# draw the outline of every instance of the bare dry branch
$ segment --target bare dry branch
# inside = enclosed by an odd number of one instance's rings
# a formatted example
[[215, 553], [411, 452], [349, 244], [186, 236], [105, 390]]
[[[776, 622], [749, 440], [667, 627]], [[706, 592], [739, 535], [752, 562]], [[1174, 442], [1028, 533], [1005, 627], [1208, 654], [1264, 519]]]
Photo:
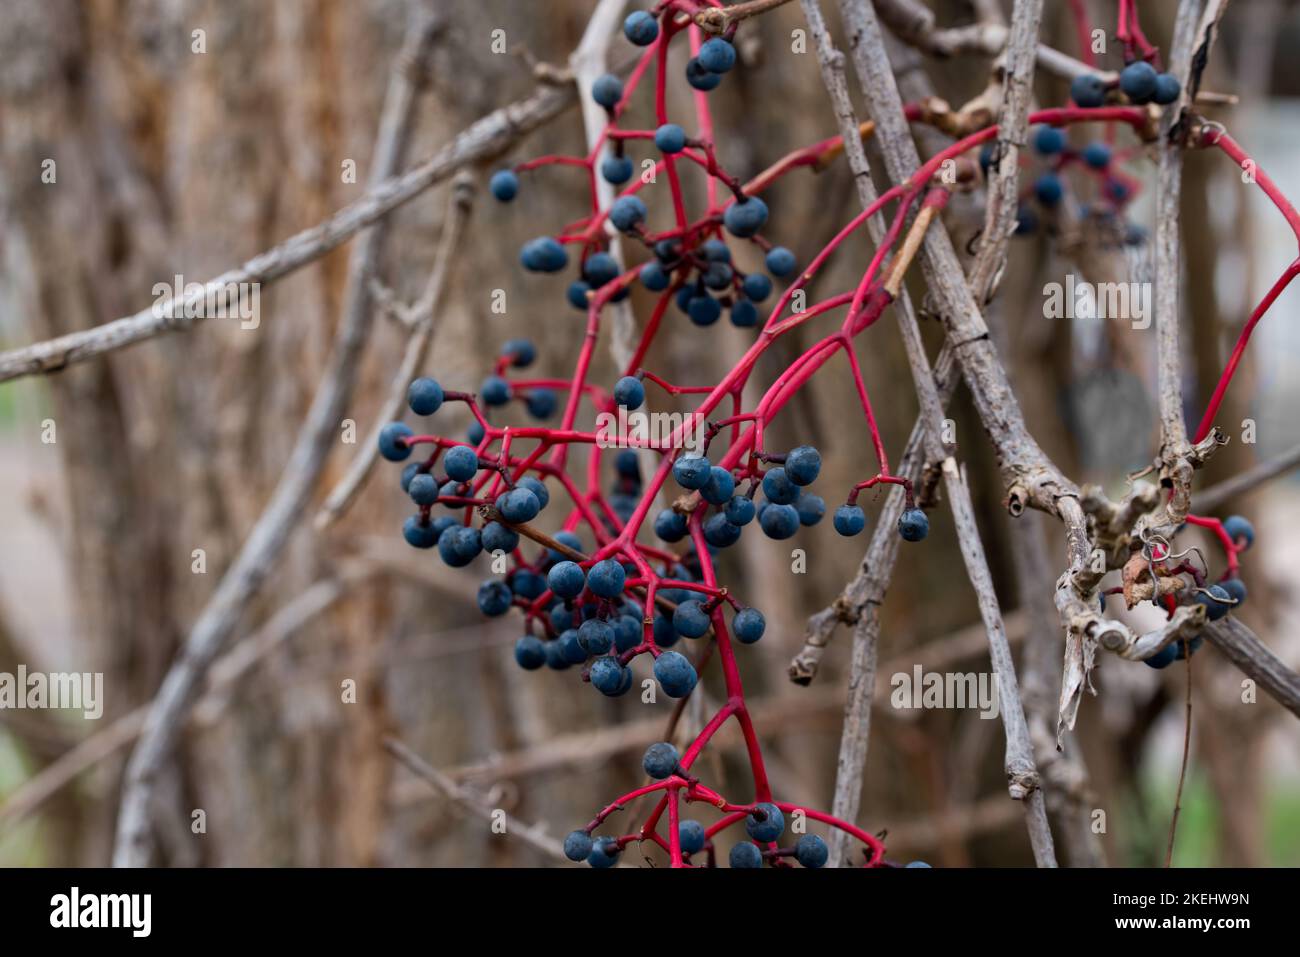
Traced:
[[401, 416], [409, 383], [423, 364], [434, 334], [443, 292], [471, 210], [473, 197], [473, 182], [468, 173], [458, 176], [454, 184], [445, 225], [425, 292], [412, 308], [401, 313], [410, 332], [403, 357], [372, 427], [344, 476], [330, 492], [314, 520], [315, 527], [319, 532], [329, 527], [347, 510], [366, 482], [378, 457], [378, 435], [385, 425]]

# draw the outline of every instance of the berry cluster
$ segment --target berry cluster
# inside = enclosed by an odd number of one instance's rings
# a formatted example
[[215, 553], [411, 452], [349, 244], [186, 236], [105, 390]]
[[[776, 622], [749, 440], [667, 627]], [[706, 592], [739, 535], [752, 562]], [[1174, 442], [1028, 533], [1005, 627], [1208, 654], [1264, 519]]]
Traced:
[[[643, 767], [653, 782], [618, 798], [564, 842], [568, 858], [611, 867], [629, 843], [651, 841], [665, 850], [674, 866], [714, 862], [712, 837], [742, 820], [751, 839], [729, 853], [733, 867], [825, 864], [828, 845], [810, 834], [781, 849], [784, 815], [797, 812], [860, 840], [866, 866], [886, 866], [880, 842], [848, 822], [774, 800], [746, 703], [733, 641], [749, 645], [763, 638], [765, 617], [719, 584], [713, 561], [754, 525], [767, 537], [783, 541], [824, 518], [826, 501], [810, 490], [821, 474], [821, 455], [810, 446], [772, 452], [764, 444], [764, 430], [823, 365], [844, 354], [879, 468], [849, 489], [831, 524], [841, 536], [860, 535], [868, 522], [858, 494], [881, 485], [900, 485], [906, 500], [896, 531], [908, 543], [924, 540], [930, 527], [907, 479], [892, 474], [855, 352], [855, 342], [895, 299], [884, 275], [907, 268], [898, 240], [918, 205], [942, 210], [954, 189], [973, 188], [974, 173], [951, 184], [938, 175], [945, 162], [978, 152], [998, 134], [991, 126], [948, 146], [852, 220], [797, 274], [795, 253], [765, 238], [769, 210], [759, 194], [796, 169], [822, 165], [843, 148], [838, 136], [795, 151], [744, 184], [718, 162], [706, 93], [737, 65], [733, 26], [706, 41], [688, 16], [702, 7], [698, 0], [667, 0], [627, 17], [623, 33], [646, 51], [626, 82], [613, 75], [600, 76], [589, 92], [609, 121], [587, 157], [543, 156], [494, 173], [490, 192], [503, 203], [527, 195], [520, 177], [545, 168], [580, 167], [590, 182], [593, 212], [556, 234], [528, 241], [519, 260], [529, 273], [560, 274], [577, 260], [563, 297], [586, 315], [586, 335], [570, 379], [520, 378], [537, 357], [531, 341], [509, 340], [477, 394], [448, 391], [430, 377], [411, 382], [408, 405], [417, 416], [434, 416], [445, 402], [464, 402], [474, 419], [464, 440], [416, 432], [399, 421], [385, 426], [378, 442], [383, 457], [401, 463], [422, 445], [429, 453], [404, 467], [401, 484], [419, 510], [404, 525], [405, 540], [460, 568], [489, 552], [500, 576], [480, 585], [478, 607], [489, 617], [519, 612], [525, 632], [513, 652], [522, 669], [574, 669], [601, 694], [616, 697], [632, 689], [634, 662], [647, 660], [659, 689], [674, 699], [690, 695], [716, 650], [726, 701], [681, 754], [667, 742], [650, 748]], [[1143, 57], [1129, 66], [1119, 84], [1131, 106], [1074, 96], [1079, 105], [1033, 114], [1036, 151], [1053, 165], [1031, 188], [1038, 203], [1049, 208], [1062, 199], [1061, 170], [1076, 164], [1099, 177], [1104, 195], [1117, 211], [1131, 199], [1136, 183], [1119, 171], [1110, 140], [1070, 151], [1062, 126], [1090, 122], [1148, 128], [1147, 102], [1165, 102], [1179, 93], [1147, 63], [1156, 54], [1138, 41]], [[725, 310], [735, 326], [759, 329], [753, 345], [719, 383], [699, 386], [673, 384], [642, 366], [673, 305], [687, 317], [680, 334], [715, 324]], [[1150, 542], [1143, 553], [1153, 577], [1189, 577], [1195, 587], [1159, 592], [1170, 611], [1180, 600], [1202, 602], [1212, 618], [1244, 598], [1235, 556], [1254, 537], [1247, 524], [1188, 517], [1215, 528], [1228, 553], [1229, 573], [1213, 587], [1166, 542]], [[685, 424], [664, 439], [620, 434], [608, 478], [604, 434], [581, 427], [579, 413], [637, 412], [650, 401], [647, 384], [670, 396], [700, 396], [692, 421], [707, 425], [696, 448]], [[636, 283], [657, 298], [631, 360], [609, 389], [591, 381], [590, 368], [606, 305], [626, 299]], [[795, 308], [794, 299], [844, 240], [893, 203], [892, 223], [856, 287]], [[690, 769], [717, 730], [734, 717], [744, 735], [755, 801], [735, 805], [700, 783]], [[752, 408], [745, 408], [742, 392], [763, 353], [781, 336], [837, 309], [846, 309], [842, 323], [795, 358]], [[696, 136], [668, 118], [666, 108], [668, 46], [678, 35], [690, 35], [686, 82], [696, 91]], [[619, 124], [625, 104], [654, 68], [656, 128], [631, 130]], [[610, 814], [645, 794], [658, 800], [645, 822], [623, 835], [592, 837]], [[706, 206], [694, 216], [688, 213], [681, 173], [690, 167], [704, 174]], [[539, 421], [560, 415], [556, 425], [500, 426], [489, 418], [514, 401]], [[710, 804], [724, 815], [711, 825], [680, 818], [681, 802]], [[642, 264], [624, 269], [610, 249], [612, 235], [645, 252]], [[567, 459], [574, 444], [590, 448], [582, 483], [569, 474]], [[596, 175], [622, 189], [607, 209], [598, 203]], [[650, 518], [655, 499], [671, 479], [683, 493]], [[653, 150], [640, 178], [630, 154], [633, 147]], [[643, 476], [637, 448], [658, 457], [652, 476]], [[1239, 149], [1225, 133], [1210, 143], [1233, 155]], [[776, 280], [789, 282], [763, 319]], [[766, 272], [744, 270], [741, 261], [762, 261]], [[534, 524], [552, 518], [553, 535]], [[1137, 81], [1152, 70], [1150, 89]]]

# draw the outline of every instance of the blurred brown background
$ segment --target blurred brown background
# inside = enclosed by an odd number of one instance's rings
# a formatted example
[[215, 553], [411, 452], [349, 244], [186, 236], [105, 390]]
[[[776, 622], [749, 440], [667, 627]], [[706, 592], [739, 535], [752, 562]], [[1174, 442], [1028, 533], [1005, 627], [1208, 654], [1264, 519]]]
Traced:
[[[658, 737], [671, 702], [606, 701], [569, 673], [522, 673], [510, 656], [518, 620], [484, 622], [472, 598], [485, 571], [454, 571], [400, 542], [407, 504], [394, 466], [382, 466], [344, 521], [320, 535], [305, 522], [237, 630], [243, 640], [316, 581], [368, 562], [375, 567], [259, 662], [185, 736], [180, 764], [163, 789], [172, 816], [157, 822], [162, 861], [176, 865], [542, 865], [542, 855], [450, 810], [382, 750], [389, 733], [496, 806], [561, 836], [638, 779], [640, 750]], [[8, 348], [108, 321], [147, 306], [155, 282], [207, 280], [363, 195], [381, 103], [408, 18], [405, 0], [5, 0], [0, 21], [0, 346]], [[98, 723], [65, 712], [0, 712], [0, 864], [105, 864], [110, 850], [127, 742], [113, 741], [67, 786], [16, 814], [14, 800], [43, 768], [147, 701], [275, 485], [324, 365], [346, 278], [347, 247], [262, 290], [259, 329], [214, 322], [42, 378], [0, 385], [0, 669], [104, 671], [106, 710]], [[1036, 436], [1070, 475], [1116, 488], [1151, 456], [1154, 331], [1042, 317], [1042, 286], [1076, 270], [1101, 279], [1143, 274], [1146, 254], [1069, 250], [1040, 238], [1018, 241], [995, 308], [1008, 334], [1002, 347]], [[841, 540], [825, 523], [784, 544], [753, 536], [722, 559], [722, 578], [767, 614], [768, 636], [739, 655], [779, 794], [825, 808], [830, 806], [850, 635], [840, 632], [812, 686], [797, 689], [784, 676], [808, 615], [829, 603], [856, 569], [866, 539]], [[1000, 724], [963, 712], [899, 712], [882, 706], [874, 723], [861, 824], [890, 831], [890, 856], [945, 865], [1030, 863], [1021, 816], [1002, 788]], [[581, 175], [559, 167], [530, 175], [510, 207], [480, 192], [443, 302], [427, 370], [450, 388], [474, 389], [505, 338], [534, 336], [540, 374], [568, 377], [583, 327], [559, 280], [521, 273], [518, 244], [581, 216], [588, 200]], [[1196, 657], [1194, 748], [1177, 864], [1300, 864], [1300, 745], [1293, 719], [1267, 700], [1241, 705], [1236, 672], [1209, 646]], [[1183, 674], [1105, 658], [1077, 728], [1110, 864], [1150, 864], [1162, 857], [1180, 756]], [[1275, 213], [1222, 156], [1189, 156], [1184, 191], [1189, 416], [1198, 418], [1244, 315], [1293, 254]], [[544, 62], [563, 63], [581, 35], [593, 3], [448, 0], [409, 156], [423, 159], [475, 119], [535, 88], [523, 58], [489, 51], [494, 28]], [[814, 56], [790, 51], [803, 16], [796, 2], [741, 27], [742, 64], [713, 95], [720, 159], [743, 180], [794, 148], [836, 131]], [[1260, 2], [1231, 5], [1205, 86], [1243, 99], [1208, 114], [1226, 124], [1291, 196], [1299, 196], [1300, 64], [1280, 52], [1300, 42], [1300, 6]], [[879, 679], [936, 660], [935, 643], [979, 621], [944, 507], [925, 546], [905, 549], [886, 604]], [[1259, 444], [1232, 443], [1199, 480], [1207, 485], [1300, 441], [1296, 292], [1280, 300], [1253, 343], [1220, 421], [1257, 420]], [[1300, 654], [1297, 581], [1300, 486], [1283, 479], [1233, 506], [1261, 530], [1244, 575], [1253, 597], [1241, 616], [1287, 661]], [[772, 429], [770, 447], [814, 443], [827, 461], [818, 489], [828, 500], [875, 469], [844, 368], [832, 362]], [[846, 168], [796, 173], [771, 192], [769, 234], [807, 262], [857, 207]], [[961, 393], [951, 408], [1005, 609], [1018, 607], [1013, 536], [982, 430]], [[380, 274], [406, 300], [423, 289], [448, 207], [446, 182], [396, 212]], [[715, 382], [751, 339], [725, 323], [700, 331], [674, 313], [648, 364], [675, 383]], [[869, 331], [859, 352], [889, 450], [897, 457], [917, 411], [901, 346], [889, 321]], [[364, 436], [403, 350], [403, 331], [383, 320], [374, 325], [351, 415]], [[583, 153], [581, 118], [574, 108], [507, 154], [510, 162], [549, 152]], [[924, 64], [940, 93], [958, 105], [983, 88], [985, 59]], [[724, 734], [706, 771], [720, 790], [746, 788], [738, 735]], [[865, 240], [846, 246], [813, 294], [848, 288], [871, 252]], [[983, 221], [978, 196], [956, 202], [947, 223], [961, 247]], [[810, 341], [804, 329], [770, 351], [756, 378], [767, 383]], [[1076, 53], [1064, 4], [1047, 3], [1042, 39]], [[1164, 47], [1174, 4], [1141, 4], [1147, 35]], [[979, 629], [944, 669], [986, 670]], [[1060, 635], [1029, 635], [1020, 615], [1011, 636], [1059, 658]], [[324, 495], [357, 450], [340, 442], [320, 486]], [[1064, 82], [1039, 76], [1039, 102], [1064, 102]], [[935, 3], [943, 24], [967, 22], [967, 4]], [[1096, 22], [1113, 30], [1114, 4], [1093, 1]], [[790, 573], [790, 547], [807, 550], [808, 574]], [[460, 409], [437, 420], [450, 435], [466, 426]], [[595, 378], [612, 384], [613, 365], [602, 348]], [[684, 116], [691, 106], [677, 81], [670, 108]], [[1054, 581], [1063, 552], [1054, 538], [1046, 577]], [[490, 311], [494, 288], [507, 290], [507, 314]], [[340, 702], [340, 682], [357, 681], [357, 703]], [[1150, 228], [1151, 205], [1139, 199], [1132, 217]], [[192, 810], [206, 811], [206, 834], [191, 833]], [[57, 183], [39, 179], [46, 158], [57, 161]], [[194, 29], [206, 31], [206, 53], [191, 52]], [[44, 419], [54, 419], [58, 441], [41, 442]], [[206, 552], [206, 574], [192, 572], [194, 549]], [[356, 161], [356, 183], [341, 181], [345, 161]], [[651, 121], [643, 98], [630, 122]]]

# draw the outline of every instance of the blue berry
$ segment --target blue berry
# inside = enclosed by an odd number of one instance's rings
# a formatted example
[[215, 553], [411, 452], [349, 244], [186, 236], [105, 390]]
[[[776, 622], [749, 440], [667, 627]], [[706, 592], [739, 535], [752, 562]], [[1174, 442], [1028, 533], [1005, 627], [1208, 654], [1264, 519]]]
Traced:
[[1172, 644], [1177, 649], [1175, 654], [1176, 660], [1183, 660], [1196, 652], [1202, 644], [1204, 640], [1203, 636], [1198, 635], [1186, 643], [1179, 641]]
[[710, 629], [711, 623], [709, 614], [705, 612], [702, 603], [697, 599], [691, 599], [678, 605], [673, 614], [672, 620], [674, 627], [679, 633], [688, 638], [698, 638], [704, 635]]
[[862, 508], [856, 505], [845, 504], [838, 507], [833, 518], [833, 524], [836, 531], [842, 536], [851, 537], [861, 533], [865, 527], [866, 521]]
[[592, 88], [592, 96], [596, 103], [604, 107], [608, 110], [614, 108], [623, 97], [623, 84], [617, 76], [607, 73], [597, 78], [594, 82]]
[[704, 69], [716, 74], [723, 74], [729, 71], [734, 66], [736, 59], [736, 52], [734, 46], [729, 42], [719, 37], [713, 37], [702, 44], [698, 56], [700, 64]]
[[688, 84], [693, 88], [705, 92], [711, 91], [721, 83], [721, 74], [711, 72], [702, 66], [697, 58], [693, 57], [687, 61], [685, 73]]
[[905, 865], [905, 868], [931, 869], [931, 865], [923, 861], [918, 860], [916, 861], [912, 861]]
[[728, 206], [724, 213], [724, 225], [729, 232], [740, 238], [749, 238], [758, 233], [766, 222], [768, 215], [768, 209], [765, 203], [757, 197], [750, 196], [741, 201], [737, 201]]
[[1083, 159], [1088, 166], [1097, 169], [1106, 169], [1110, 164], [1112, 155], [1109, 146], [1103, 142], [1090, 142], [1083, 151]]
[[785, 473], [794, 484], [800, 486], [807, 486], [813, 483], [819, 475], [821, 466], [821, 458], [819, 453], [815, 448], [808, 446], [799, 446], [788, 454], [784, 465]]
[[1214, 621], [1221, 619], [1231, 610], [1231, 596], [1221, 585], [1212, 585], [1207, 589], [1209, 594], [1199, 591], [1193, 596], [1196, 602], [1205, 606], [1209, 620]]
[[594, 564], [587, 575], [587, 584], [593, 593], [599, 597], [612, 599], [622, 594], [626, 578], [626, 574], [621, 564], [613, 559], [605, 559]]
[[746, 869], [761, 868], [763, 863], [762, 853], [754, 843], [744, 842], [733, 846], [729, 854], [729, 864], [731, 868], [740, 869]]
[[654, 524], [654, 530], [656, 535], [665, 542], [674, 543], [685, 537], [688, 523], [687, 517], [670, 509], [664, 509], [656, 517]]
[[910, 508], [905, 510], [898, 520], [898, 530], [900, 535], [905, 541], [918, 542], [922, 540], [928, 535], [929, 523], [926, 515], [920, 508]]
[[597, 840], [588, 858], [588, 864], [592, 867], [598, 869], [605, 869], [612, 868], [617, 862], [620, 850], [616, 839], [607, 837]]
[[679, 845], [684, 854], [697, 854], [703, 850], [706, 842], [706, 834], [704, 826], [698, 821], [687, 819], [679, 823], [678, 831]]
[[[582, 623], [577, 630], [579, 642], [589, 656], [605, 656], [613, 646], [614, 630], [609, 624], [597, 618], [592, 618]], [[621, 682], [621, 671], [606, 676], [610, 690], [616, 689]], [[595, 666], [590, 677], [595, 682]], [[605, 659], [616, 665], [619, 663], [614, 659]]]
[[648, 212], [644, 203], [637, 196], [622, 196], [611, 205], [609, 213], [609, 220], [620, 232], [629, 232], [645, 220]]
[[799, 493], [799, 487], [789, 477], [784, 467], [778, 466], [767, 471], [763, 476], [762, 485], [764, 494], [771, 503], [779, 505], [788, 505], [793, 503], [797, 500]]
[[1055, 207], [1060, 201], [1063, 195], [1063, 187], [1060, 180], [1055, 174], [1047, 173], [1039, 177], [1034, 185], [1035, 195], [1039, 202], [1048, 207]]
[[444, 458], [444, 464], [448, 477], [457, 482], [466, 482], [471, 480], [477, 472], [479, 465], [478, 457], [474, 450], [466, 446], [454, 446], [448, 450]]
[[655, 255], [659, 262], [667, 266], [677, 262], [681, 257], [681, 242], [677, 239], [665, 239], [655, 243], [653, 249]]
[[488, 406], [496, 406], [503, 405], [509, 401], [511, 394], [511, 388], [508, 382], [500, 376], [490, 375], [484, 379], [480, 387], [480, 396]]
[[444, 401], [444, 391], [436, 380], [426, 377], [414, 379], [408, 389], [407, 397], [409, 406], [416, 414], [425, 416], [435, 414]]
[[722, 308], [718, 301], [706, 295], [695, 295], [690, 298], [687, 310], [688, 315], [693, 323], [702, 327], [712, 325], [721, 315]]
[[576, 280], [569, 285], [566, 292], [566, 297], [569, 303], [577, 309], [585, 311], [589, 307], [588, 294], [591, 290], [590, 284], [581, 280]]
[[530, 415], [537, 419], [545, 420], [554, 414], [558, 405], [558, 398], [554, 390], [543, 388], [539, 388], [531, 391], [526, 398], [527, 408]]
[[403, 526], [403, 535], [408, 544], [416, 548], [427, 549], [437, 544], [441, 533], [435, 523], [423, 521], [420, 515], [415, 515], [407, 518]]
[[655, 616], [652, 627], [653, 631], [653, 637], [655, 645], [662, 648], [670, 647], [678, 642], [680, 636], [674, 628], [671, 620], [668, 616], [660, 614]]
[[993, 163], [995, 146], [994, 142], [984, 143], [980, 150], [978, 160], [982, 172], [987, 173]]
[[702, 531], [707, 544], [716, 549], [731, 547], [739, 540], [742, 534], [742, 529], [728, 520], [724, 514], [718, 513], [709, 517], [702, 525]]
[[512, 170], [504, 169], [498, 171], [491, 177], [489, 187], [492, 194], [498, 201], [509, 202], [517, 195], [519, 184], [516, 174]]
[[1037, 152], [1046, 156], [1058, 154], [1066, 147], [1066, 137], [1063, 131], [1055, 127], [1044, 125], [1036, 129], [1034, 137], [1034, 147]]
[[1174, 643], [1170, 643], [1155, 654], [1143, 660], [1145, 664], [1155, 669], [1162, 669], [1173, 663], [1177, 658], [1177, 649]]
[[1181, 92], [1181, 87], [1177, 78], [1170, 73], [1161, 73], [1157, 75], [1155, 89], [1152, 96], [1153, 101], [1159, 105], [1168, 105], [1177, 101]]
[[635, 449], [620, 449], [616, 455], [614, 461], [615, 470], [619, 476], [638, 481], [640, 480], [640, 466]]
[[591, 683], [598, 691], [607, 696], [618, 696], [624, 689], [624, 682], [626, 670], [615, 658], [606, 655], [599, 658], [593, 663], [589, 673]]
[[1101, 78], [1093, 74], [1086, 74], [1074, 78], [1070, 87], [1070, 98], [1081, 108], [1095, 108], [1104, 105], [1106, 94], [1106, 84]]
[[620, 274], [620, 270], [616, 260], [608, 252], [597, 252], [588, 257], [582, 266], [583, 278], [594, 288], [598, 288], [617, 278]]
[[593, 849], [593, 841], [587, 832], [580, 830], [575, 830], [566, 836], [563, 846], [565, 856], [571, 861], [578, 863], [585, 861]]
[[561, 643], [558, 639], [552, 641], [546, 642], [544, 646], [546, 657], [546, 666], [551, 669], [559, 671], [567, 669], [572, 666], [564, 657]]
[[765, 258], [765, 264], [768, 271], [774, 276], [783, 277], [793, 272], [797, 264], [794, 254], [786, 247], [777, 246], [768, 251]]
[[679, 763], [680, 757], [675, 747], [667, 742], [658, 742], [649, 746], [643, 756], [643, 769], [648, 776], [656, 780], [662, 780], [673, 774]]
[[458, 526], [446, 530], [440, 537], [437, 544], [440, 556], [449, 567], [465, 567], [481, 552], [481, 537], [477, 529], [463, 526]]
[[1240, 604], [1245, 601], [1248, 596], [1248, 591], [1244, 583], [1240, 578], [1230, 578], [1219, 583], [1219, 587], [1223, 589], [1228, 595]]
[[1128, 196], [1130, 191], [1128, 185], [1117, 179], [1109, 179], [1105, 184], [1105, 191], [1108, 197], [1117, 203], [1122, 203]]
[[562, 244], [552, 237], [541, 237], [525, 243], [521, 250], [520, 261], [526, 270], [538, 272], [559, 272], [567, 266], [568, 256]]
[[668, 651], [659, 655], [654, 664], [654, 675], [665, 693], [674, 698], [684, 697], [692, 691], [698, 679], [697, 673], [686, 657], [674, 651]]
[[[568, 531], [560, 531], [554, 537], [556, 541], [574, 551], [580, 552], [583, 546], [581, 541], [575, 533]], [[557, 549], [548, 549], [548, 558], [551, 563], [557, 563], [566, 560], [566, 556]]]
[[570, 664], [581, 664], [588, 658], [587, 653], [580, 640], [578, 630], [570, 629], [562, 633], [557, 640], [560, 648], [560, 652], [565, 661]]
[[712, 466], [706, 483], [700, 490], [703, 499], [713, 505], [725, 505], [731, 498], [735, 490], [735, 481], [730, 471], [719, 466]]
[[796, 533], [800, 525], [798, 512], [793, 506], [784, 504], [770, 504], [760, 512], [759, 523], [765, 534], [769, 537], [778, 540], [788, 539]]
[[406, 425], [400, 422], [393, 422], [386, 425], [381, 429], [378, 439], [378, 445], [381, 456], [387, 460], [396, 462], [404, 460], [410, 456], [412, 447], [405, 441], [414, 435], [413, 431]]
[[495, 504], [497, 510], [504, 520], [513, 524], [522, 524], [531, 521], [542, 509], [535, 493], [521, 484], [497, 497]]
[[644, 403], [646, 395], [643, 383], [634, 376], [624, 376], [616, 383], [613, 392], [614, 398], [617, 404], [630, 410], [638, 409]]
[[531, 340], [524, 338], [508, 339], [502, 347], [501, 352], [502, 357], [510, 357], [511, 365], [517, 368], [525, 368], [531, 365], [536, 359], [536, 347]]
[[686, 146], [687, 136], [683, 128], [676, 124], [667, 123], [659, 126], [654, 135], [654, 143], [658, 149], [667, 154], [675, 154], [681, 152]]
[[737, 526], [747, 525], [755, 516], [756, 510], [752, 499], [743, 495], [735, 495], [727, 503], [724, 509], [724, 514], [728, 522]]
[[667, 289], [671, 281], [668, 273], [658, 261], [652, 261], [645, 264], [640, 270], [639, 277], [646, 289], [657, 292]]
[[490, 617], [496, 617], [504, 614], [510, 609], [513, 598], [511, 590], [504, 582], [496, 580], [489, 580], [481, 585], [477, 594], [477, 601], [481, 612]]
[[647, 46], [655, 41], [659, 34], [659, 24], [653, 15], [645, 11], [638, 10], [628, 15], [624, 22], [623, 29], [625, 35], [629, 41], [638, 46]]
[[1037, 215], [1032, 209], [1022, 204], [1018, 209], [1017, 214], [1017, 221], [1014, 235], [1028, 235], [1034, 233], [1037, 229], [1039, 224]]
[[508, 554], [513, 552], [518, 546], [520, 538], [517, 533], [498, 522], [488, 522], [481, 531], [481, 541], [485, 551], [492, 552], [500, 551]]
[[1132, 102], [1140, 104], [1145, 103], [1151, 100], [1156, 92], [1157, 78], [1157, 72], [1147, 61], [1136, 61], [1127, 66], [1121, 71], [1119, 81], [1120, 89]]
[[755, 302], [760, 302], [764, 300], [772, 293], [772, 282], [768, 277], [760, 273], [751, 273], [746, 275], [742, 283], [742, 290], [747, 298]]
[[707, 484], [712, 476], [712, 465], [706, 457], [698, 455], [681, 456], [673, 463], [673, 475], [676, 481], [685, 488], [691, 490], [700, 490]]
[[514, 651], [515, 659], [518, 665], [526, 670], [536, 670], [542, 667], [546, 662], [546, 648], [540, 639], [532, 635], [526, 635], [517, 640]]
[[538, 510], [544, 509], [549, 504], [549, 493], [544, 483], [539, 479], [533, 476], [526, 476], [516, 483], [516, 488], [523, 488], [532, 492], [538, 501]]
[[546, 581], [541, 575], [528, 569], [518, 569], [510, 579], [513, 593], [530, 600], [534, 600], [541, 596], [546, 589]]
[[795, 844], [795, 858], [805, 868], [820, 868], [827, 863], [829, 856], [828, 846], [821, 837], [811, 834], [805, 834]]
[[1240, 515], [1233, 515], [1223, 520], [1223, 527], [1226, 534], [1236, 545], [1241, 546], [1244, 538], [1244, 548], [1251, 548], [1255, 539], [1255, 533], [1252, 522]]
[[702, 275], [702, 280], [707, 288], [717, 291], [726, 290], [731, 286], [734, 275], [734, 271], [730, 265], [724, 262], [714, 262], [709, 265]]
[[740, 328], [748, 328], [756, 325], [759, 317], [757, 307], [747, 299], [737, 299], [733, 303], [730, 313], [730, 319], [733, 325]]
[[401, 476], [401, 487], [404, 492], [409, 492], [409, 486], [417, 474], [420, 474], [421, 463], [417, 462], [409, 462], [403, 469]]
[[601, 175], [608, 182], [614, 185], [620, 185], [631, 179], [634, 171], [634, 166], [632, 160], [625, 156], [607, 155], [601, 163]]
[[819, 523], [824, 516], [825, 510], [825, 502], [821, 497], [810, 493], [805, 492], [800, 494], [795, 505], [800, 524], [806, 527], [810, 527]]
[[420, 474], [413, 477], [407, 489], [409, 496], [417, 505], [426, 506], [435, 504], [439, 495], [439, 488], [433, 477], [427, 474]]
[[782, 812], [773, 804], [765, 802], [754, 805], [745, 820], [745, 827], [747, 832], [754, 841], [767, 842], [777, 841], [784, 829], [784, 822]]
[[744, 644], [752, 644], [760, 640], [764, 633], [766, 625], [764, 616], [756, 609], [751, 607], [742, 609], [736, 614], [733, 620], [733, 631], [737, 639]]
[[547, 574], [547, 582], [553, 593], [562, 598], [573, 598], [578, 596], [584, 589], [586, 582], [585, 576], [580, 566], [572, 561], [564, 560], [556, 564]]
[[616, 619], [614, 623], [614, 648], [620, 653], [625, 652], [639, 645], [642, 640], [642, 621], [637, 617], [625, 614]]

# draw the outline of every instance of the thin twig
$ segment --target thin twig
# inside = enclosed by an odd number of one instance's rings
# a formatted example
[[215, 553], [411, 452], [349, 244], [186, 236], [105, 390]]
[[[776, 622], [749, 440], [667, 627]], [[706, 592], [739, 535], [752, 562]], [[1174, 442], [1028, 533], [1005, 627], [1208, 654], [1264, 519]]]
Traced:
[[1300, 466], [1300, 445], [1296, 445], [1278, 456], [1194, 495], [1194, 503], [1198, 513], [1212, 512], [1224, 504], [1235, 500], [1256, 489], [1263, 484]]
[[1020, 150], [1027, 144], [1027, 119], [1033, 91], [1035, 52], [1042, 12], [1042, 0], [1016, 0], [1006, 49], [998, 60], [1003, 73], [1002, 103], [998, 116], [998, 135], [994, 155], [998, 157], [996, 172], [991, 169], [986, 205], [983, 238], [969, 275], [969, 282], [977, 302], [984, 303], [992, 297], [1004, 268], [1009, 240], [1016, 226], [1018, 202]]
[[544, 855], [558, 862], [567, 862], [562, 845], [537, 825], [527, 825], [502, 810], [487, 806], [480, 797], [457, 784], [421, 758], [401, 741], [391, 737], [384, 740], [385, 749], [398, 761], [419, 778], [427, 783], [454, 806], [465, 812], [494, 824], [501, 820], [505, 834], [519, 839]]
[[[162, 682], [125, 773], [113, 859], [114, 866], [144, 866], [149, 863], [152, 845], [150, 803], [157, 784], [169, 763], [206, 673], [228, 640], [248, 604], [272, 570], [304, 512], [336, 438], [338, 424], [352, 396], [361, 359], [375, 312], [369, 296], [369, 278], [375, 273], [386, 231], [386, 219], [358, 240], [351, 253], [344, 306], [329, 363], [285, 469], [271, 499], [238, 554], [194, 624], [183, 649]], [[372, 181], [376, 187], [393, 176], [403, 163], [425, 70], [409, 68], [426, 62], [444, 18], [431, 2], [413, 6], [407, 35], [387, 91], [375, 148]]]
[[[1165, 863], [1167, 869], [1171, 867], [1177, 826], [1181, 808], [1181, 802], [1189, 760], [1192, 722], [1192, 655], [1188, 652], [1185, 656], [1186, 695], [1185, 724], [1181, 765], [1168, 839]], [[1185, 641], [1183, 646], [1186, 652], [1188, 647]]]
[[707, 8], [696, 13], [694, 19], [696, 24], [706, 33], [717, 35], [724, 33], [732, 25], [750, 17], [768, 12], [789, 2], [789, 0], [749, 0], [726, 7], [717, 7]]
[[409, 335], [402, 361], [390, 384], [389, 391], [376, 416], [374, 424], [344, 476], [330, 492], [314, 520], [314, 526], [319, 531], [328, 528], [348, 509], [366, 482], [378, 458], [378, 435], [385, 425], [401, 416], [408, 387], [415, 374], [423, 364], [435, 332], [442, 297], [454, 257], [461, 248], [461, 239], [472, 208], [473, 182], [469, 174], [461, 174], [454, 183], [445, 223], [433, 267], [425, 291], [412, 308], [402, 313]]

